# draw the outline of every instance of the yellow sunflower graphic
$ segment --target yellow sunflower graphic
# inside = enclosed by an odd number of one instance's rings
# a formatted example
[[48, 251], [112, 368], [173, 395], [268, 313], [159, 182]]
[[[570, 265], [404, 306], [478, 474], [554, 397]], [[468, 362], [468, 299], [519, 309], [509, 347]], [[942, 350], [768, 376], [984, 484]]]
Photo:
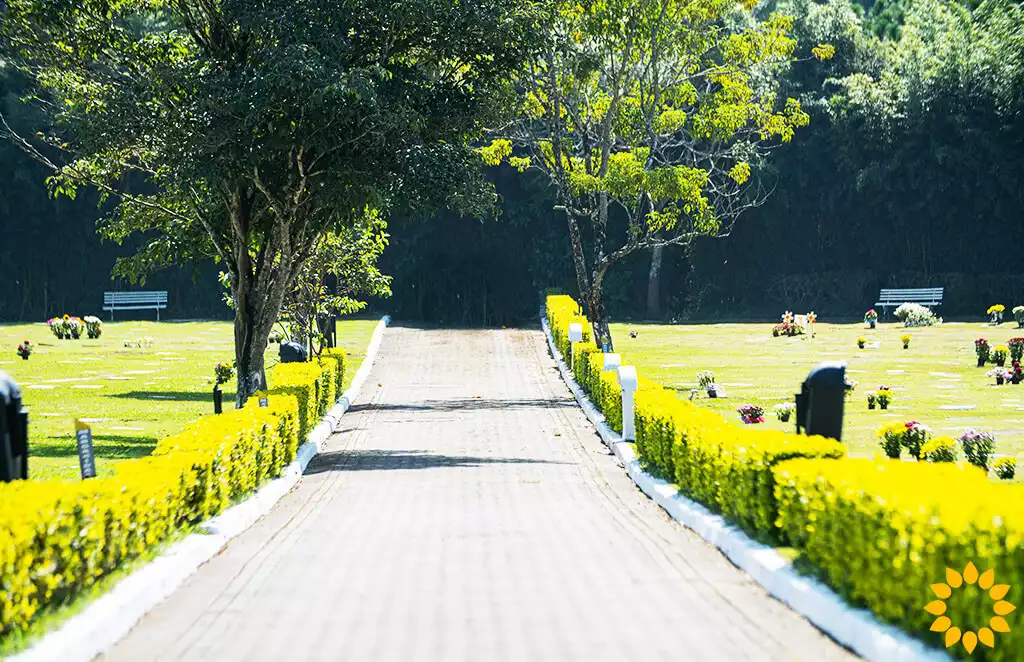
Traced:
[[[1015, 605], [1003, 600], [1011, 586], [1004, 584], [995, 584], [995, 574], [993, 569], [989, 569], [979, 575], [978, 569], [969, 561], [962, 574], [950, 568], [946, 568], [946, 583], [931, 584], [931, 588], [938, 599], [926, 604], [924, 610], [937, 617], [929, 630], [944, 634], [945, 647], [949, 648], [961, 642], [969, 655], [973, 652], [979, 642], [992, 649], [995, 644], [994, 632], [1009, 633], [1011, 628], [1004, 617], [1016, 609]], [[945, 600], [951, 597], [954, 589], [976, 584], [981, 589], [988, 592], [988, 596], [993, 602], [993, 615], [987, 627], [981, 627], [976, 633], [972, 630], [964, 630], [954, 625], [949, 617], [945, 615], [947, 608]]]

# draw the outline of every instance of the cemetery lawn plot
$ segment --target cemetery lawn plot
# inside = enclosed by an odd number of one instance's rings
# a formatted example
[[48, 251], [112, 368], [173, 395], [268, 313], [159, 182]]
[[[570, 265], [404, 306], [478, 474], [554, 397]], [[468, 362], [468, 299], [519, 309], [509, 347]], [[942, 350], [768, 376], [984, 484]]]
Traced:
[[[915, 420], [930, 426], [935, 434], [955, 437], [968, 427], [992, 431], [997, 437], [996, 453], [1024, 458], [1024, 384], [995, 386], [995, 380], [984, 375], [995, 366], [977, 367], [973, 340], [983, 336], [994, 346], [1024, 333], [1011, 323], [993, 327], [980, 323], [949, 323], [933, 327], [905, 329], [900, 323], [883, 324], [871, 331], [863, 324], [841, 325], [818, 323], [815, 336], [771, 337], [773, 324], [715, 324], [679, 325], [617, 324], [611, 326], [616, 350], [643, 375], [677, 391], [680, 398], [689, 398], [698, 371], [712, 370], [728, 396], [724, 399], [710, 399], [701, 391], [694, 400], [721, 413], [727, 419], [741, 424], [735, 409], [746, 403], [764, 406], [767, 427], [795, 431], [795, 419], [783, 424], [774, 417], [774, 405], [791, 401], [811, 368], [823, 361], [845, 360], [848, 364], [848, 376], [859, 383], [846, 404], [843, 439], [853, 456], [871, 456], [880, 452], [875, 431], [884, 424]], [[882, 385], [891, 386], [894, 398], [887, 411], [867, 409], [866, 394]], [[903, 350], [900, 336], [906, 332], [912, 337], [909, 349]], [[865, 350], [858, 349], [856, 341], [860, 335], [868, 341]], [[628, 337], [631, 330], [637, 331], [637, 338]]]
[[[212, 413], [213, 366], [219, 361], [233, 361], [233, 325], [229, 322], [105, 322], [101, 339], [57, 340], [43, 324], [0, 325], [0, 369], [10, 374], [22, 387], [24, 403], [29, 407], [30, 479], [79, 479], [79, 470], [74, 434], [74, 419], [81, 418], [91, 422], [98, 476], [110, 475], [118, 461], [149, 455], [159, 439], [177, 432], [201, 415]], [[353, 349], [348, 381], [361, 361], [377, 321], [346, 320], [337, 324], [339, 346]], [[14, 353], [18, 344], [28, 338], [36, 348], [29, 361], [23, 361]], [[225, 409], [234, 405], [235, 380], [223, 386]], [[153, 338], [149, 347], [125, 347], [123, 343], [145, 337]], [[267, 347], [267, 367], [277, 362], [278, 345]]]

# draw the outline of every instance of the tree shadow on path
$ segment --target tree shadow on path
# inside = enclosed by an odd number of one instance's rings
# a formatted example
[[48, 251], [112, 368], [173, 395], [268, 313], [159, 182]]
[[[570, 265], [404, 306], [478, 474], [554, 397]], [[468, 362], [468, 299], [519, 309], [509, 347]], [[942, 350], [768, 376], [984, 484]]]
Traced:
[[317, 455], [310, 463], [304, 475], [312, 475], [334, 471], [374, 471], [415, 470], [454, 467], [476, 467], [495, 464], [546, 464], [557, 465], [565, 463], [529, 458], [518, 458], [440, 455], [421, 450], [390, 450], [369, 449], [365, 450], [331, 451]]

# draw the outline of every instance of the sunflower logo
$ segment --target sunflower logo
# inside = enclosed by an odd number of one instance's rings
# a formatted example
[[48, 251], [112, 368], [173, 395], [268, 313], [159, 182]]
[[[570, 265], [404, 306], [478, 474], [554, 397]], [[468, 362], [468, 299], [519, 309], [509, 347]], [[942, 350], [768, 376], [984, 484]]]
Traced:
[[[1011, 586], [1004, 584], [995, 584], [995, 574], [992, 568], [979, 575], [978, 569], [969, 561], [962, 574], [950, 568], [946, 568], [946, 583], [931, 584], [932, 590], [938, 599], [929, 603], [924, 607], [925, 611], [937, 617], [929, 629], [935, 632], [944, 633], [945, 646], [949, 648], [961, 641], [968, 654], [972, 653], [979, 642], [990, 648], [994, 647], [995, 639], [994, 632], [1006, 633], [1010, 632], [1010, 627], [1004, 617], [1016, 609], [1015, 605], [1003, 600]], [[954, 625], [949, 617], [945, 615], [947, 608], [945, 600], [951, 597], [955, 589], [976, 584], [982, 591], [986, 591], [993, 604], [993, 615], [987, 627], [982, 627], [976, 632], [968, 629], [964, 630]]]

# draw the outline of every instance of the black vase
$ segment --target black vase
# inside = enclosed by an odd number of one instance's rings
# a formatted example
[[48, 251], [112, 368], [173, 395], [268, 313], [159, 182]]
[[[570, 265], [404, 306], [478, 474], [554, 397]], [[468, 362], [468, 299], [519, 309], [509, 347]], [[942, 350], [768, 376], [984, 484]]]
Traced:
[[879, 403], [880, 409], [883, 410], [887, 410], [888, 407], [888, 403]]
[[23, 354], [22, 357], [22, 359], [26, 361], [28, 360], [30, 355], [28, 354]]
[[869, 410], [873, 410], [876, 408], [876, 404], [873, 402], [869, 402], [868, 404], [868, 408]]
[[984, 367], [986, 361], [985, 358], [980, 357], [978, 358], [977, 367], [980, 367], [978, 368]]
[[1012, 377], [1011, 382], [1012, 380], [1012, 384], [1019, 384], [1021, 380], [1021, 375], [1015, 373]]
[[996, 384], [999, 385], [1003, 385], [1005, 382], [1004, 378], [1002, 377], [996, 377]]
[[215, 414], [221, 414], [222, 412], [223, 393], [218, 383], [213, 390], [213, 394]]
[[999, 367], [1003, 367], [1005, 364], [1005, 359], [997, 359], [996, 361], [996, 365]]

